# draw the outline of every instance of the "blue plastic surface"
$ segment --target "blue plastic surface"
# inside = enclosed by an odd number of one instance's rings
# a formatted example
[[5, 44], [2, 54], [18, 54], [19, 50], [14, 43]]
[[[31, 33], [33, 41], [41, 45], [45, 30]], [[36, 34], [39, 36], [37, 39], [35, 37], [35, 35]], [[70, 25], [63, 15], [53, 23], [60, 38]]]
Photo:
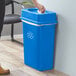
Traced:
[[[23, 40], [24, 40], [24, 63], [29, 66], [35, 69], [39, 70], [39, 71], [52, 70], [54, 67], [53, 66], [54, 63], [53, 62], [54, 61], [54, 39], [55, 39], [55, 27], [57, 26], [54, 24], [46, 26], [44, 25], [44, 26], [32, 26], [32, 25], [23, 21]], [[47, 11], [44, 14], [38, 14], [35, 9], [35, 11], [32, 11], [32, 10], [34, 10], [34, 8], [29, 10], [31, 10], [31, 12], [29, 11], [28, 17], [27, 18], [29, 19], [29, 18], [33, 20], [34, 19], [34, 21], [36, 20], [36, 22], [39, 22], [38, 24], [40, 23], [44, 23], [44, 22], [47, 23], [47, 21], [45, 21], [46, 18], [44, 18], [45, 16], [47, 17], [48, 16], [49, 17], [48, 15], [52, 13], [50, 13]], [[22, 10], [22, 17], [21, 18], [22, 18], [22, 20], [27, 20], [23, 18], [26, 18], [26, 16], [24, 16], [24, 14], [27, 14], [27, 11], [24, 12], [25, 9]], [[54, 22], [58, 22], [56, 21], [56, 18], [53, 18], [53, 16], [51, 17], [55, 20], [53, 20]], [[39, 21], [42, 20], [42, 18], [44, 18], [43, 20], [44, 20], [43, 22], [39, 22]], [[54, 17], [57, 15], [54, 12], [55, 16]], [[39, 18], [41, 18], [41, 19], [39, 20]], [[29, 20], [29, 22], [32, 22]], [[51, 23], [51, 21], [48, 22]], [[27, 8], [26, 10], [28, 10]], [[40, 17], [38, 17], [40, 15]], [[53, 11], [52, 14], [53, 14]], [[32, 17], [29, 16], [32, 16]], [[46, 15], [47, 14], [47, 16]], [[41, 16], [43, 16], [41, 17]], [[32, 18], [32, 17], [34, 17]], [[33, 12], [33, 13], [32, 13]], [[38, 18], [38, 19], [37, 18]], [[48, 18], [47, 18], [48, 19]], [[49, 19], [50, 19], [50, 18]], [[52, 20], [52, 19], [51, 19]], [[34, 23], [34, 22], [33, 22]], [[37, 24], [37, 23], [36, 24]]]
[[22, 17], [21, 18], [27, 21], [28, 21], [38, 24], [48, 24], [57, 23], [56, 17], [56, 13], [55, 13], [51, 11], [45, 11], [45, 13], [40, 14], [38, 13], [38, 9], [36, 8], [30, 8], [28, 9], [22, 9], [22, 14], [21, 12]]

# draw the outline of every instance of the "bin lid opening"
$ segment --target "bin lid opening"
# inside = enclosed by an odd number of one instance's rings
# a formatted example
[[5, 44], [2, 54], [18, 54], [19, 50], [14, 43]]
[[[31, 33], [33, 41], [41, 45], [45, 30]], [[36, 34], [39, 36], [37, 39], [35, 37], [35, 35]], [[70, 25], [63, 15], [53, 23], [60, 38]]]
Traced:
[[44, 13], [39, 13], [38, 10], [40, 9], [34, 8], [30, 9], [32, 8], [27, 9], [28, 12], [39, 14], [44, 14], [53, 13], [49, 11], [45, 11]]

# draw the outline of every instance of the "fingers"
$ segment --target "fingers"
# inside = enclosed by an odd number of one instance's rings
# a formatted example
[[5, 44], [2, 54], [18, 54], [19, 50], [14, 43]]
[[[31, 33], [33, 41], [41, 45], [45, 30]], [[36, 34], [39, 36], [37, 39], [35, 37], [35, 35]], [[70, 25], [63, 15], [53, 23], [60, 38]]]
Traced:
[[45, 12], [45, 8], [44, 7], [41, 9], [41, 13], [44, 13]]
[[43, 13], [45, 12], [45, 7], [43, 6], [41, 6], [39, 10], [42, 14]]
[[42, 5], [38, 3], [34, 6], [36, 6], [42, 14], [43, 13], [45, 12], [45, 7]]

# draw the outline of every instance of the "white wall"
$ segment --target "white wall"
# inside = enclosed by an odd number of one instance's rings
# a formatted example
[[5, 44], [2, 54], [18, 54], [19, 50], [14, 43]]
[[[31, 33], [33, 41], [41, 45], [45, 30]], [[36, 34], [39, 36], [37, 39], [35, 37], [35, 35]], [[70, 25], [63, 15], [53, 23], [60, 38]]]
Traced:
[[58, 30], [57, 36], [56, 51], [56, 57], [55, 68], [60, 71], [64, 72], [70, 75], [71, 76], [76, 76], [76, 0], [39, 0], [39, 2], [43, 4], [46, 8], [46, 9], [54, 11], [58, 14], [58, 23], [59, 21]]

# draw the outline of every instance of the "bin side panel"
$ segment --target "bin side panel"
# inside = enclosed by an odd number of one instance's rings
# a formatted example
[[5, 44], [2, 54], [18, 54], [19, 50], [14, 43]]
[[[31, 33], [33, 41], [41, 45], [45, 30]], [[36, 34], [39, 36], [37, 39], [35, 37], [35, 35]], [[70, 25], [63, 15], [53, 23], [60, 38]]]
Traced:
[[40, 43], [39, 47], [40, 45], [39, 56], [39, 61], [40, 59], [39, 63], [39, 67], [40, 71], [48, 70], [52, 70], [53, 68], [53, 61], [54, 57], [53, 59], [54, 55], [54, 41], [55, 37], [54, 39], [55, 35], [55, 25], [50, 25], [52, 26], [45, 26], [40, 29], [40, 41], [39, 39]]
[[53, 68], [53, 61], [54, 57], [53, 59], [54, 55], [54, 46], [55, 32], [55, 25], [43, 26], [38, 27], [36, 26], [30, 25], [24, 22], [23, 23], [23, 30], [24, 44], [24, 63], [29, 66], [38, 70], [43, 71], [48, 70], [52, 70]]
[[24, 45], [24, 63], [27, 65], [32, 67], [33, 68], [37, 69], [38, 65], [38, 57], [37, 53], [38, 55], [37, 50], [37, 32], [38, 32], [36, 27], [35, 27], [23, 22], [23, 31]]

